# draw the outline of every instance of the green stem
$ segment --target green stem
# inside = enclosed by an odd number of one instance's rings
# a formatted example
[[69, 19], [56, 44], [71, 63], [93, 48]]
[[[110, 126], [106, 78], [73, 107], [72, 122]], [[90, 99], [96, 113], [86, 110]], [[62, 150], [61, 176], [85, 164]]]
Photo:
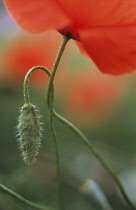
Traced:
[[55, 130], [53, 120], [53, 99], [54, 91], [52, 91], [50, 95], [50, 99], [49, 116], [50, 130], [51, 128], [52, 135], [54, 142], [55, 149], [56, 159], [55, 158], [56, 162], [56, 178], [58, 186], [58, 191], [59, 199], [60, 209], [62, 210], [66, 209], [64, 207], [63, 196], [62, 191], [61, 176], [60, 162], [60, 158], [59, 145], [57, 140], [57, 136]]
[[[54, 96], [53, 98], [54, 91], [53, 84], [52, 85], [52, 94], [50, 94], [50, 116], [49, 118], [50, 122], [50, 126], [53, 136], [54, 143], [56, 151], [55, 154], [56, 152], [56, 160], [57, 176], [58, 188], [59, 194], [59, 198], [61, 209], [64, 209], [63, 201], [62, 197], [61, 182], [60, 167], [59, 148], [56, 136], [55, 130], [54, 128], [52, 116], [53, 116], [52, 112], [53, 108], [53, 100]], [[29, 91], [28, 87], [29, 81], [29, 79], [32, 73], [37, 70], [43, 70], [48, 76], [49, 77], [51, 76], [50, 71], [46, 68], [42, 66], [38, 66], [31, 68], [26, 75], [24, 81], [24, 86], [23, 84], [24, 90], [24, 100], [26, 104], [29, 104], [30, 102]]]
[[115, 173], [109, 166], [105, 161], [101, 155], [99, 153], [93, 146], [87, 137], [75, 126], [70, 122], [64, 118], [54, 111], [53, 113], [56, 118], [66, 125], [71, 129], [73, 130], [75, 134], [79, 136], [88, 147], [94, 155], [99, 161], [109, 174], [112, 178], [114, 180], [123, 196], [126, 201], [126, 202], [130, 208], [131, 209], [136, 210], [136, 208], [132, 203], [125, 191], [124, 187], [123, 186], [118, 178]]
[[42, 210], [58, 210], [50, 207], [45, 206], [47, 207], [39, 205], [32, 202], [24, 198], [10, 189], [5, 186], [1, 184], [0, 185], [0, 191], [1, 191], [17, 200], [27, 205], [28, 206], [32, 207], [33, 209]]
[[53, 66], [50, 78], [47, 89], [47, 105], [49, 108], [50, 99], [50, 95], [52, 88], [53, 82], [57, 68], [59, 64], [61, 57], [65, 49], [66, 45], [70, 38], [66, 37], [68, 36], [63, 36], [63, 40], [58, 51], [58, 53], [56, 57], [56, 59]]
[[[57, 174], [57, 178], [59, 187], [59, 195], [61, 203], [61, 206], [63, 206], [62, 195], [61, 187], [61, 183], [59, 157], [59, 149], [57, 141], [56, 134], [54, 128], [52, 116], [53, 116], [59, 120], [67, 126], [74, 131], [75, 134], [79, 136], [91, 151], [94, 155], [99, 161], [109, 174], [112, 178], [120, 190], [121, 193], [126, 201], [126, 202], [131, 209], [135, 210], [136, 208], [132, 203], [125, 191], [123, 186], [113, 170], [108, 165], [103, 158], [99, 153], [93, 146], [86, 136], [75, 126], [70, 122], [53, 110], [53, 83], [52, 86], [52, 92], [51, 97], [49, 100], [49, 104], [51, 105], [50, 116], [50, 124], [53, 136], [55, 146], [56, 150], [56, 156]], [[25, 78], [24, 85], [24, 95], [25, 101], [26, 103], [30, 103], [28, 88], [29, 77], [33, 71], [40, 70], [44, 70], [50, 78], [50, 74], [49, 70], [44, 67], [40, 66], [33, 67], [35, 68], [30, 69]]]
[[37, 66], [31, 69], [30, 69], [25, 78], [24, 83], [24, 98], [26, 103], [30, 103], [28, 88], [29, 76], [30, 78], [31, 73], [37, 70], [41, 70], [45, 71], [50, 78], [48, 85], [47, 92], [47, 105], [49, 109], [50, 113], [50, 118], [49, 116], [50, 121], [50, 125], [53, 137], [55, 147], [56, 151], [55, 150], [56, 156], [57, 176], [58, 187], [59, 191], [59, 198], [61, 206], [61, 209], [64, 209], [63, 201], [62, 196], [61, 184], [60, 165], [60, 159], [58, 142], [57, 141], [55, 129], [54, 130], [53, 116], [62, 122], [66, 125], [71, 129], [73, 130], [75, 134], [79, 136], [88, 147], [90, 150], [99, 161], [109, 174], [117, 185], [124, 198], [130, 209], [136, 210], [136, 207], [134, 206], [124, 190], [123, 186], [118, 178], [115, 173], [105, 161], [101, 155], [99, 153], [93, 146], [86, 136], [75, 126], [70, 122], [61, 116], [56, 112], [53, 109], [54, 93], [53, 86], [53, 82], [54, 78], [59, 62], [69, 38], [64, 36], [64, 38], [57, 55], [51, 74], [50, 74], [49, 70], [44, 67], [40, 66]]
[[66, 45], [69, 39], [68, 37], [64, 36], [63, 35], [63, 39], [57, 54], [53, 67], [50, 77], [49, 83], [48, 83], [46, 99], [47, 99], [47, 105], [49, 109], [49, 118], [50, 126], [52, 133], [54, 144], [55, 149], [56, 163], [56, 176], [58, 187], [59, 201], [61, 210], [64, 210], [64, 206], [62, 188], [61, 179], [60, 162], [60, 158], [59, 145], [58, 143], [56, 134], [54, 126], [53, 117], [53, 110], [54, 96], [54, 92], [53, 83], [56, 71], [60, 61], [62, 55], [64, 51]]
[[44, 71], [50, 78], [50, 71], [46, 68], [42, 66], [36, 66], [32, 68], [27, 72], [27, 73], [25, 77], [23, 86], [24, 100], [26, 104], [30, 104], [29, 90], [28, 89], [29, 79], [32, 73], [37, 70], [41, 70]]

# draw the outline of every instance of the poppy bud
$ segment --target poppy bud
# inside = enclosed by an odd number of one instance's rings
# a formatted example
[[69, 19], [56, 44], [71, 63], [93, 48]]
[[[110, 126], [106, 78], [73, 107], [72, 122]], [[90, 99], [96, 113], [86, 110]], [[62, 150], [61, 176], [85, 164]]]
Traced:
[[19, 147], [21, 151], [23, 159], [26, 164], [30, 165], [34, 164], [37, 158], [41, 144], [41, 125], [40, 118], [34, 105], [30, 104], [24, 104], [24, 105], [20, 110], [19, 122], [17, 128], [17, 133], [18, 137]]

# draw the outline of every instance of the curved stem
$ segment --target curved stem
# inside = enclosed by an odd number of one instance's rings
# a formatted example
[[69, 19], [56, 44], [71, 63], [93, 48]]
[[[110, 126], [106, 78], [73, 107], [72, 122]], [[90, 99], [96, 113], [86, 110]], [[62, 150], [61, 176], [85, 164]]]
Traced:
[[[70, 122], [53, 110], [53, 111], [51, 114], [50, 120], [52, 121], [52, 116], [52, 115], [63, 123], [67, 126], [74, 131], [75, 134], [79, 136], [88, 147], [94, 155], [99, 161], [109, 174], [117, 185], [120, 190], [121, 193], [131, 209], [136, 209], [136, 207], [134, 206], [129, 198], [126, 193], [120, 181], [113, 170], [110, 167], [101, 156], [99, 153], [93, 146], [86, 136], [75, 126]], [[44, 70], [50, 78], [50, 74], [49, 70], [44, 67], [40, 66], [33, 67], [35, 68], [30, 69], [25, 78], [24, 85], [24, 92], [25, 102], [29, 103], [30, 102], [29, 98], [28, 85], [29, 77], [31, 74], [33, 72], [37, 70]], [[60, 174], [60, 167], [58, 163], [57, 164], [57, 169], [58, 173], [57, 178], [59, 186], [59, 194], [62, 195], [61, 189]], [[54, 142], [56, 148], [56, 155], [57, 157], [56, 162], [59, 157], [59, 148], [58, 148], [56, 140]], [[53, 135], [53, 138], [56, 139], [56, 134], [54, 130], [54, 124], [53, 126], [51, 121], [51, 123], [52, 124], [50, 124]], [[53, 85], [52, 87], [52, 92], [53, 92]], [[53, 96], [53, 94], [55, 93], [52, 93], [52, 98]], [[53, 109], [53, 105], [52, 103], [52, 107]], [[62, 198], [62, 196], [59, 197]], [[49, 103], [51, 103], [50, 101]], [[61, 203], [63, 203], [62, 201]], [[59, 160], [58, 161], [59, 163]]]
[[32, 207], [33, 209], [42, 210], [58, 210], [50, 207], [44, 206], [43, 206], [36, 204], [24, 198], [10, 189], [5, 186], [1, 184], [0, 185], [0, 191], [1, 191], [17, 200], [27, 205], [28, 206]]
[[50, 111], [49, 115], [49, 119], [50, 127], [52, 134], [54, 142], [56, 157], [56, 169], [57, 173], [56, 174], [56, 178], [58, 186], [59, 201], [60, 205], [60, 209], [63, 210], [64, 210], [64, 206], [63, 197], [62, 191], [61, 176], [60, 162], [60, 158], [59, 145], [57, 140], [57, 136], [55, 131], [53, 119], [53, 105], [54, 91], [52, 91], [50, 95], [50, 102], [49, 113]]
[[[60, 174], [59, 155], [59, 149], [53, 123], [52, 119], [52, 115], [53, 116], [59, 120], [67, 126], [74, 131], [74, 133], [80, 137], [90, 150], [99, 161], [109, 174], [112, 178], [120, 190], [120, 191], [127, 203], [130, 208], [134, 210], [136, 209], [136, 207], [134, 206], [129, 198], [126, 193], [123, 186], [118, 178], [115, 173], [105, 161], [101, 155], [99, 153], [93, 146], [87, 137], [75, 126], [70, 122], [53, 110], [53, 96], [54, 92], [53, 87], [53, 83], [52, 85], [52, 89], [51, 98], [47, 100], [49, 100], [49, 104], [51, 104], [50, 117], [50, 125], [53, 135], [54, 142], [56, 150], [56, 154], [57, 170], [57, 177], [59, 188], [60, 201], [62, 198], [61, 183]], [[37, 66], [30, 69], [25, 78], [24, 85], [24, 95], [25, 101], [26, 103], [30, 103], [29, 96], [28, 87], [29, 77], [31, 74], [33, 72], [37, 70], [43, 70], [50, 78], [50, 73], [48, 69], [42, 66]], [[63, 203], [62, 201], [60, 202]], [[63, 206], [62, 204], [60, 205]]]
[[37, 70], [41, 70], [45, 72], [48, 76], [49, 78], [50, 76], [50, 71], [46, 68], [42, 66], [36, 66], [32, 68], [27, 72], [27, 73], [25, 77], [23, 86], [24, 100], [26, 104], [29, 104], [30, 103], [29, 92], [28, 87], [29, 79], [32, 73]]
[[131, 209], [136, 210], [136, 208], [131, 201], [126, 193], [124, 188], [120, 181], [113, 170], [112, 170], [99, 153], [93, 146], [89, 140], [77, 127], [67, 120], [61, 116], [56, 112], [54, 111], [53, 113], [56, 118], [66, 125], [71, 129], [73, 130], [75, 134], [79, 136], [88, 147], [94, 155], [99, 161], [109, 174], [115, 182], [117, 185], [120, 191], [127, 203], [130, 208]]
[[68, 36], [63, 36], [63, 38], [62, 42], [58, 51], [58, 53], [55, 60], [52, 70], [50, 78], [47, 89], [47, 105], [49, 108], [50, 99], [50, 95], [51, 91], [54, 78], [56, 71], [60, 61], [62, 55], [65, 49], [66, 45], [70, 38], [66, 37]]
[[[50, 126], [53, 136], [54, 143], [55, 147], [56, 159], [57, 177], [58, 187], [59, 194], [59, 198], [61, 209], [64, 209], [63, 201], [62, 197], [61, 183], [60, 166], [60, 165], [59, 148], [56, 135], [53, 123], [53, 117], [52, 119], [53, 113], [52, 115], [53, 105], [53, 98], [54, 92], [53, 83], [52, 86], [52, 90], [50, 96], [49, 94], [50, 98], [49, 100], [50, 108], [49, 106], [50, 114], [49, 120], [50, 122]], [[51, 75], [50, 71], [46, 68], [42, 66], [37, 66], [32, 68], [31, 68], [26, 75], [24, 81], [24, 86], [23, 84], [24, 90], [23, 89], [24, 93], [24, 100], [26, 104], [29, 104], [30, 102], [29, 91], [28, 87], [29, 81], [29, 79], [32, 73], [37, 70], [43, 70], [48, 76], [49, 78]]]
[[47, 106], [49, 109], [49, 118], [50, 126], [52, 133], [55, 148], [56, 162], [56, 169], [57, 173], [56, 175], [58, 186], [58, 190], [60, 205], [61, 210], [64, 210], [64, 205], [62, 193], [61, 175], [60, 166], [60, 158], [59, 145], [58, 143], [56, 134], [54, 126], [53, 117], [53, 112], [54, 94], [54, 90], [53, 83], [56, 71], [60, 61], [62, 55], [64, 51], [66, 45], [69, 39], [68, 37], [64, 36], [63, 35], [63, 39], [57, 54], [53, 67], [50, 77], [49, 83], [48, 84], [46, 97], [47, 101]]
[[126, 193], [123, 186], [113, 170], [110, 167], [99, 153], [93, 146], [87, 137], [75, 126], [70, 122], [53, 110], [54, 94], [53, 82], [54, 78], [59, 62], [64, 51], [66, 45], [69, 39], [69, 38], [64, 36], [62, 43], [60, 47], [55, 61], [53, 67], [51, 74], [48, 69], [42, 66], [37, 66], [30, 69], [25, 78], [24, 83], [24, 95], [25, 103], [30, 103], [28, 88], [29, 78], [32, 72], [36, 71], [37, 70], [41, 70], [45, 71], [50, 78], [47, 89], [47, 105], [49, 109], [50, 113], [49, 119], [50, 121], [50, 125], [53, 137], [55, 147], [56, 151], [56, 159], [57, 173], [57, 177], [59, 193], [59, 198], [61, 206], [61, 209], [64, 209], [63, 201], [62, 196], [61, 184], [60, 165], [60, 161], [59, 148], [57, 140], [56, 133], [54, 127], [53, 119], [53, 115], [59, 120], [69, 127], [69, 128], [73, 130], [75, 134], [79, 136], [88, 147], [90, 150], [99, 161], [109, 174], [115, 182], [127, 203], [130, 208], [134, 210], [136, 210], [136, 207], [134, 206], [129, 198]]

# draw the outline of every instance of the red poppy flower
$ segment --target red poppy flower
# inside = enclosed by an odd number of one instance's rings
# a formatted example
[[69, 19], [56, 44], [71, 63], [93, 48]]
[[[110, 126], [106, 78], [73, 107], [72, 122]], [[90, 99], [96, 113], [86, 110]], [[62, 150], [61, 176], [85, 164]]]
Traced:
[[9, 11], [21, 27], [30, 32], [35, 33], [39, 33], [48, 29], [52, 28], [58, 30], [60, 33], [69, 35], [81, 43], [89, 55], [100, 69], [103, 72], [113, 74], [121, 74], [134, 71], [136, 68], [136, 0], [71, 0], [67, 1], [63, 0], [21, 0], [17, 1], [9, 0], [4, 0], [7, 7]]
[[[52, 67], [57, 51], [61, 41], [61, 36], [55, 31], [48, 31], [48, 32], [38, 35], [26, 34], [22, 34], [12, 39], [5, 44], [5, 48], [3, 54], [2, 64], [2, 68], [6, 70], [5, 72], [6, 74], [6, 78], [10, 79], [7, 81], [16, 82], [22, 82], [25, 76], [29, 69], [33, 67], [38, 65], [43, 66], [45, 66], [50, 70]], [[46, 74], [42, 71], [36, 71], [38, 72], [32, 74], [31, 79], [33, 83], [42, 84], [45, 82]]]
[[88, 73], [82, 72], [77, 74], [70, 79], [65, 81], [64, 77], [63, 90], [60, 86], [60, 88], [62, 91], [61, 96], [63, 99], [62, 109], [69, 115], [70, 115], [77, 123], [79, 119], [79, 123], [86, 124], [102, 122], [112, 116], [113, 112], [116, 110], [115, 108], [118, 103], [123, 95], [125, 88], [127, 84], [125, 79], [121, 77], [106, 76], [100, 73], [96, 70], [95, 69], [95, 73], [90, 73], [90, 74], [86, 71]]

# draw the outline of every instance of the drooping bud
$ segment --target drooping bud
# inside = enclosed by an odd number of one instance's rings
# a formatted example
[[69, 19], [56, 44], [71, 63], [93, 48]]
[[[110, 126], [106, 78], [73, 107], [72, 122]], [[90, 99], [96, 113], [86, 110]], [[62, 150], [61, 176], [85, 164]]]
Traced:
[[20, 110], [19, 122], [17, 128], [17, 133], [18, 137], [19, 147], [21, 151], [23, 159], [26, 164], [30, 165], [34, 164], [37, 159], [37, 158], [41, 144], [41, 130], [42, 130], [41, 126], [40, 117], [37, 112], [37, 110], [35, 106], [31, 104], [24, 104], [24, 105]]

